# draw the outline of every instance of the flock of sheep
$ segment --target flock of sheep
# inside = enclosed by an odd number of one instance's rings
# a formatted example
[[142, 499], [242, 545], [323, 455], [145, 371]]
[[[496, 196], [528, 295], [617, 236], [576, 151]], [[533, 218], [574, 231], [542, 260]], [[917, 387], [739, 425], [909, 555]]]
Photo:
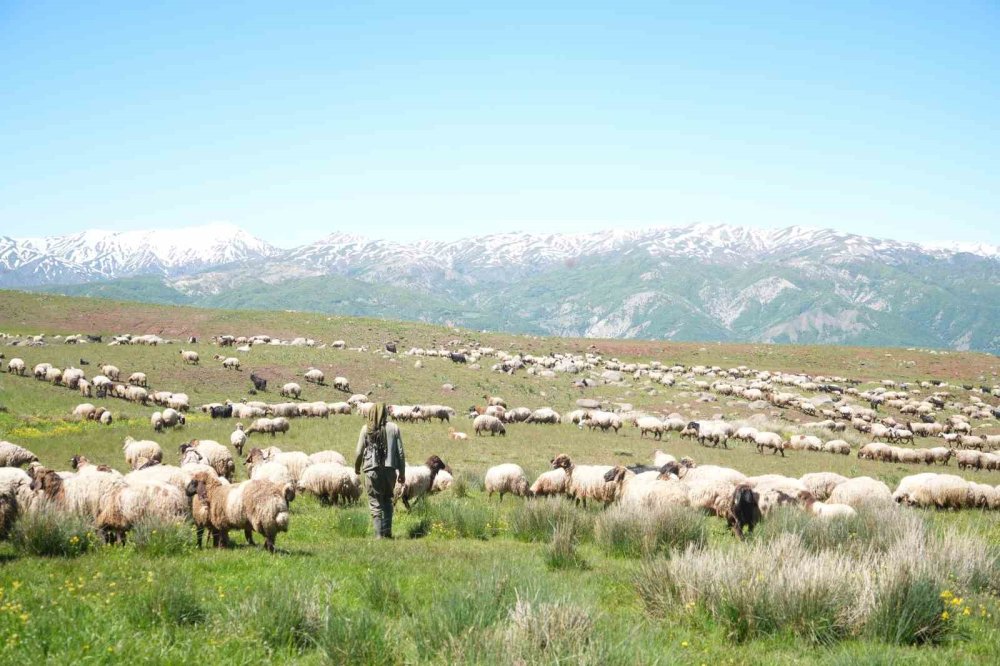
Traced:
[[[616, 435], [627, 426], [658, 442], [673, 432], [706, 446], [728, 448], [730, 440], [751, 444], [758, 452], [785, 455], [787, 451], [819, 451], [845, 455], [854, 451], [844, 432], [872, 440], [858, 447], [857, 458], [899, 463], [947, 465], [954, 457], [960, 469], [1000, 470], [1000, 435], [973, 434], [1000, 415], [995, 403], [1000, 387], [952, 387], [942, 382], [899, 383], [884, 379], [876, 389], [860, 390], [857, 382], [841, 377], [820, 377], [749, 369], [620, 362], [597, 354], [514, 355], [494, 348], [453, 346], [449, 349], [409, 349], [409, 356], [442, 357], [478, 370], [483, 359], [495, 358], [491, 371], [549, 378], [568, 375], [580, 390], [601, 384], [640, 387], [653, 396], [658, 387], [686, 388], [699, 404], [711, 405], [722, 399], [738, 400], [756, 410], [774, 410], [791, 425], [778, 428], [763, 417], [734, 424], [720, 417], [695, 420], [674, 412], [665, 415], [639, 412], [627, 404], [581, 399], [574, 410], [561, 414], [551, 407], [512, 407], [497, 396], [484, 396], [485, 404], [467, 409], [474, 435], [504, 436], [510, 424], [572, 425]], [[204, 404], [198, 409], [212, 417], [251, 421], [249, 427], [237, 422], [228, 443], [194, 439], [180, 447], [177, 465], [164, 463], [164, 452], [156, 441], [127, 438], [123, 445], [126, 474], [75, 455], [68, 471], [45, 469], [31, 452], [10, 442], [0, 442], [0, 533], [19, 513], [47, 509], [74, 513], [90, 519], [109, 541], [120, 541], [140, 520], [194, 521], [200, 546], [206, 529], [217, 547], [229, 544], [229, 531], [242, 529], [250, 544], [256, 531], [273, 552], [277, 534], [289, 528], [289, 505], [298, 493], [311, 493], [330, 505], [358, 502], [361, 482], [340, 452], [330, 450], [309, 454], [266, 445], [246, 449], [251, 436], [289, 433], [293, 419], [367, 413], [374, 405], [368, 394], [354, 394], [342, 402], [301, 401], [302, 386], [289, 381], [278, 392], [287, 402], [271, 403], [247, 399]], [[917, 507], [1000, 509], [1000, 487], [971, 482], [951, 474], [923, 473], [905, 477], [894, 491], [877, 479], [818, 472], [795, 478], [774, 474], [748, 476], [733, 468], [703, 464], [657, 451], [650, 465], [579, 464], [570, 453], [559, 454], [532, 484], [519, 464], [505, 463], [486, 470], [482, 488], [489, 495], [530, 497], [563, 495], [582, 503], [621, 503], [652, 510], [671, 505], [692, 506], [725, 519], [739, 536], [779, 505], [796, 505], [820, 518], [852, 515], [858, 506], [892, 501]], [[153, 431], [184, 427], [191, 404], [187, 394], [152, 390], [143, 371], [124, 375], [115, 365], [98, 363], [99, 374], [88, 380], [84, 370], [39, 363], [32, 369], [34, 378], [90, 396], [115, 397], [138, 404], [161, 406], [149, 416]], [[450, 468], [436, 455], [421, 465], [407, 467], [406, 484], [397, 488], [397, 498], [407, 506], [431, 493], [447, 490], [453, 481]], [[389, 405], [393, 420], [453, 422], [459, 412], [445, 404]], [[316, 347], [315, 340], [280, 341], [266, 336], [217, 336], [212, 342], [245, 351], [258, 344]], [[72, 411], [75, 418], [112, 423], [110, 410], [83, 402]], [[157, 336], [116, 336], [110, 344], [170, 344]], [[326, 385], [325, 373], [311, 366], [302, 374], [308, 384]], [[25, 377], [27, 368], [22, 358], [11, 358], [7, 373]], [[196, 365], [201, 361], [196, 351], [180, 350], [181, 363]], [[224, 368], [240, 370], [239, 358], [214, 355]], [[93, 336], [68, 336], [67, 345], [101, 341]], [[935, 438], [947, 445], [921, 448], [915, 445], [920, 438]], [[816, 434], [774, 432], [791, 428], [835, 435], [825, 441]], [[267, 381], [253, 373], [251, 394], [265, 389]], [[348, 379], [336, 376], [333, 387], [350, 394]], [[246, 467], [247, 481], [235, 482], [238, 461]], [[462, 441], [469, 437], [450, 426], [447, 437]], [[345, 350], [343, 340], [328, 346]], [[900, 421], [884, 412], [898, 410]], [[24, 344], [45, 344], [37, 337]]]

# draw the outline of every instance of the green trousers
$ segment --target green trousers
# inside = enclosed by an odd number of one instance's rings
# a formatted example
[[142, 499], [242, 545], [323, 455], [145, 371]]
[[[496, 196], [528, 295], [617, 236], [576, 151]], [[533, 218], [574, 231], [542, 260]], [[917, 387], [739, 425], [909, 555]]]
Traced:
[[381, 467], [366, 472], [367, 478], [367, 489], [370, 511], [372, 516], [375, 538], [391, 538], [392, 534], [393, 500], [393, 495], [396, 473], [393, 468]]

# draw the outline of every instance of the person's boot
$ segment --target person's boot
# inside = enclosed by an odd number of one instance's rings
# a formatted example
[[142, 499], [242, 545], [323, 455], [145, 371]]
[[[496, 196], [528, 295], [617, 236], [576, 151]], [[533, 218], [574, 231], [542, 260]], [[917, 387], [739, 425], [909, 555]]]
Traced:
[[382, 523], [381, 519], [377, 517], [373, 517], [373, 532], [376, 539], [381, 539], [383, 536], [383, 532]]

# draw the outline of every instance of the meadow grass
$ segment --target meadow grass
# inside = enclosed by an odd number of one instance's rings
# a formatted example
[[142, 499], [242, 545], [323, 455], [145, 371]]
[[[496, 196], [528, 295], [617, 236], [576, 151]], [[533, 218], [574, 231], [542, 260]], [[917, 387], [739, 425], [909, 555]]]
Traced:
[[[411, 464], [439, 454], [456, 477], [452, 490], [417, 503], [411, 512], [397, 506], [394, 541], [373, 541], [365, 499], [355, 506], [326, 506], [306, 495], [293, 501], [290, 532], [279, 536], [277, 556], [244, 545], [240, 534], [230, 550], [195, 549], [189, 526], [140, 525], [122, 548], [102, 545], [86, 525], [54, 518], [19, 519], [0, 548], [0, 643], [5, 661], [140, 662], [165, 663], [206, 659], [223, 663], [596, 663], [997, 663], [1000, 659], [997, 607], [1000, 516], [989, 512], [861, 511], [856, 519], [822, 525], [798, 512], [778, 511], [745, 543], [736, 543], [722, 521], [686, 511], [644, 521], [622, 509], [580, 508], [565, 499], [486, 498], [481, 476], [493, 464], [517, 462], [534, 478], [562, 451], [583, 463], [622, 464], [650, 463], [654, 449], [755, 474], [824, 471], [876, 477], [890, 484], [923, 469], [813, 452], [789, 452], [786, 458], [758, 455], [751, 447], [707, 448], [670, 436], [657, 443], [628, 426], [618, 434], [582, 431], [571, 425], [510, 425], [506, 438], [447, 439], [447, 424], [402, 424], [406, 452]], [[842, 374], [867, 380], [941, 377], [973, 382], [995, 362], [982, 355], [834, 348], [558, 340], [485, 334], [413, 324], [293, 313], [249, 313], [116, 305], [111, 319], [98, 301], [0, 294], [0, 330], [39, 332], [191, 331], [203, 342], [150, 348], [91, 345], [3, 349], [32, 365], [43, 360], [62, 367], [100, 360], [147, 373], [152, 388], [188, 392], [193, 404], [246, 397], [252, 368], [268, 376], [270, 390], [255, 397], [277, 403], [277, 386], [298, 380], [308, 400], [342, 401], [347, 394], [301, 381], [308, 366], [351, 378], [353, 390], [396, 403], [438, 402], [454, 406], [461, 416], [451, 426], [471, 433], [462, 411], [488, 394], [504, 396], [510, 405], [551, 406], [565, 413], [581, 396], [706, 419], [715, 414], [788, 431], [810, 418], [792, 411], [750, 409], [739, 399], [700, 404], [692, 386], [603, 385], [580, 391], [569, 377], [506, 376], [426, 357], [418, 370], [412, 357], [381, 353], [384, 341], [427, 347], [459, 338], [532, 353], [597, 348], [624, 358]], [[116, 420], [109, 428], [68, 418], [81, 396], [66, 389], [0, 372], [0, 437], [32, 449], [46, 466], [63, 470], [76, 452], [124, 471], [121, 445], [126, 435], [157, 440], [174, 464], [179, 444], [194, 438], [227, 442], [235, 423], [192, 412], [185, 427], [154, 435], [147, 420], [154, 409], [113, 400], [86, 400], [112, 409]], [[369, 352], [263, 346], [243, 356], [244, 372], [224, 371], [210, 356], [220, 350], [204, 343], [212, 332], [311, 336], [369, 345]], [[251, 438], [251, 443], [307, 452], [334, 449], [351, 458], [362, 421], [353, 415], [295, 421], [287, 436]], [[996, 485], [997, 473], [949, 468], [945, 471]], [[201, 366], [183, 366], [176, 351], [181, 347], [199, 350]]]

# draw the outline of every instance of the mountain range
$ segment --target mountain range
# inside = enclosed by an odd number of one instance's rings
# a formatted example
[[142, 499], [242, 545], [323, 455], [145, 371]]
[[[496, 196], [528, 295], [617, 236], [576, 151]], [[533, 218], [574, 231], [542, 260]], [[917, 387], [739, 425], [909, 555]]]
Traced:
[[0, 238], [0, 287], [213, 307], [292, 309], [426, 321], [482, 329], [570, 336], [917, 346], [1000, 352], [1000, 247], [986, 244], [920, 244], [871, 238], [829, 230], [794, 227], [772, 230], [705, 224], [638, 230], [619, 230], [573, 235], [508, 233], [441, 241], [398, 242], [338, 233], [293, 249], [279, 249], [229, 224], [133, 232], [90, 231], [52, 238]]

